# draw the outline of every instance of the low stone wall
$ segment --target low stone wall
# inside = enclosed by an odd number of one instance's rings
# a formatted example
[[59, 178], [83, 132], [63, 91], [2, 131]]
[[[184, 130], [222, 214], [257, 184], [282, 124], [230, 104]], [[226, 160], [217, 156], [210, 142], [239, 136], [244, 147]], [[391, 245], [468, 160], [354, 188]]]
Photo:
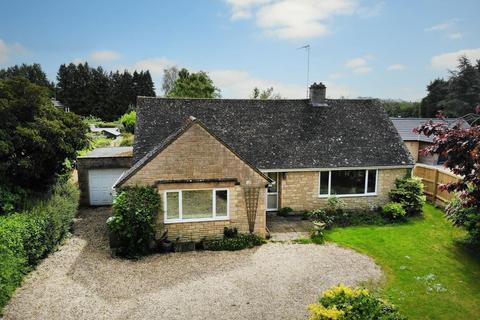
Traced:
[[[328, 198], [318, 196], [319, 188], [319, 171], [305, 171], [303, 172], [288, 172], [281, 182], [280, 202], [283, 207], [290, 207], [295, 211], [302, 211], [325, 207], [327, 203]], [[408, 169], [380, 169], [378, 175], [377, 195], [373, 196], [363, 196], [341, 197], [345, 202], [348, 209], [368, 209], [380, 206], [388, 202], [388, 192], [392, 189], [396, 178], [400, 178], [406, 175]]]

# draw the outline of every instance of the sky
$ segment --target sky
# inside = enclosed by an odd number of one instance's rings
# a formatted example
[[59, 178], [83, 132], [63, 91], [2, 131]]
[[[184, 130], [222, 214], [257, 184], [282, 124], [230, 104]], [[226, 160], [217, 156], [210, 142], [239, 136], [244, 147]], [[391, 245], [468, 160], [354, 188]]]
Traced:
[[157, 95], [162, 95], [161, 86], [163, 69], [174, 65], [194, 71], [204, 70], [208, 73], [225, 98], [248, 98], [254, 87], [264, 88], [273, 87], [275, 92], [286, 98], [305, 98], [307, 90], [307, 51], [299, 47], [310, 45], [309, 83], [322, 82], [327, 85], [327, 96], [332, 98], [347, 97], [367, 97], [418, 100], [425, 96], [428, 83], [437, 77], [447, 77], [449, 68], [454, 70], [458, 56], [465, 55], [472, 59], [480, 59], [480, 18], [480, 1], [404, 0], [400, 1], [354, 0], [182, 0], [170, 1], [154, 0], [50, 1], [2, 0], [0, 4], [0, 69], [19, 63], [40, 63], [50, 80], [55, 81], [59, 65], [87, 61], [93, 66], [101, 66], [108, 70], [150, 70], [155, 83]]

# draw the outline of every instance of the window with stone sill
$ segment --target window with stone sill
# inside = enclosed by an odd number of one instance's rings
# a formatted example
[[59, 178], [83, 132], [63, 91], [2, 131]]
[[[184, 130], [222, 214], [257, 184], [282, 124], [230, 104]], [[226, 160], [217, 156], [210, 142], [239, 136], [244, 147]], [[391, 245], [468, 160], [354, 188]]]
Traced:
[[197, 189], [195, 190], [169, 190], [164, 192], [164, 219], [166, 223], [171, 222], [189, 222], [200, 221], [223, 220], [228, 219], [229, 215], [229, 193], [228, 189]]

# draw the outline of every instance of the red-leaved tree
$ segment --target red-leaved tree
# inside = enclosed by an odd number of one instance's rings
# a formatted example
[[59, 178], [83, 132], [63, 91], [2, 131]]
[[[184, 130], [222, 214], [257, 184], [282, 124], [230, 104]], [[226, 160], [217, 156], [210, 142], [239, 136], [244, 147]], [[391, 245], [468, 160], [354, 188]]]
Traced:
[[[420, 151], [424, 154], [436, 154], [444, 156], [447, 159], [443, 165], [454, 173], [462, 177], [459, 181], [440, 185], [441, 190], [446, 190], [450, 192], [457, 192], [461, 203], [461, 207], [469, 210], [468, 211], [457, 212], [463, 210], [456, 206], [456, 212], [449, 214], [447, 207], [447, 215], [455, 224], [465, 226], [475, 241], [479, 240], [480, 232], [480, 125], [475, 125], [478, 116], [472, 119], [473, 115], [469, 115], [470, 120], [474, 120], [471, 127], [465, 126], [465, 122], [463, 119], [453, 123], [445, 121], [444, 116], [440, 113], [436, 121], [429, 121], [414, 130], [417, 133], [433, 137], [433, 144]], [[480, 114], [480, 105], [476, 111]]]

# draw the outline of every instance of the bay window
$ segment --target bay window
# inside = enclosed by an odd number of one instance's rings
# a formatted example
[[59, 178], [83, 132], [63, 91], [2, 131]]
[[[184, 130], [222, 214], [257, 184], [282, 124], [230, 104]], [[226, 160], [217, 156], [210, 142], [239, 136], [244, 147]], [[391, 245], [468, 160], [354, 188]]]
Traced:
[[221, 220], [227, 219], [229, 215], [229, 194], [228, 189], [200, 189], [196, 190], [171, 190], [165, 191], [164, 198], [164, 220], [166, 223], [171, 222], [189, 222], [198, 221]]
[[377, 169], [365, 169], [363, 170], [341, 170], [321, 171], [319, 178], [319, 196], [351, 196], [372, 195], [376, 195], [377, 185]]

